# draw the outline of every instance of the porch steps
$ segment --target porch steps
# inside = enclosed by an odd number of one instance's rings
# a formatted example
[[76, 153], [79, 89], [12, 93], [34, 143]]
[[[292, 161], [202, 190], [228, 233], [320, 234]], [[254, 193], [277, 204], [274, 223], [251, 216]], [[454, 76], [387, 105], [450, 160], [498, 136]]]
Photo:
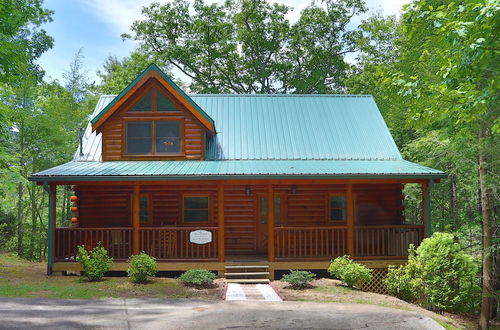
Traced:
[[271, 281], [268, 279], [226, 279], [226, 282], [229, 283], [268, 283]]
[[227, 283], [269, 283], [269, 265], [265, 264], [246, 263], [242, 263], [237, 265], [225, 265], [225, 271], [224, 275]]

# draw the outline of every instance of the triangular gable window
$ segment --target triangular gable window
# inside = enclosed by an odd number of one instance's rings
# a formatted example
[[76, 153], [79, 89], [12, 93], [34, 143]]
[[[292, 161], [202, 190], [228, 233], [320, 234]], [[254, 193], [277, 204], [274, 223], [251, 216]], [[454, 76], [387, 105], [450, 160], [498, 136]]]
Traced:
[[177, 108], [164, 94], [159, 91], [157, 91], [157, 111], [175, 111], [178, 109]]
[[152, 112], [157, 111], [161, 112], [170, 111], [178, 111], [177, 107], [159, 90], [156, 88], [152, 88], [136, 103], [130, 108], [129, 112]]
[[148, 91], [130, 110], [130, 112], [147, 112], [152, 111], [152, 95], [151, 91]]

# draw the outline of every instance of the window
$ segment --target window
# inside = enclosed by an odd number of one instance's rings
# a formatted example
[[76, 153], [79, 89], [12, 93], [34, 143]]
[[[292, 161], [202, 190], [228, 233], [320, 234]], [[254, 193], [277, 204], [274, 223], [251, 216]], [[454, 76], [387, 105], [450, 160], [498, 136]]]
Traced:
[[156, 153], [178, 153], [181, 151], [180, 138], [180, 125], [179, 121], [163, 121], [161, 122], [155, 122], [155, 149]]
[[152, 122], [144, 121], [146, 122], [128, 122], [126, 131], [127, 137], [127, 154], [148, 154], [152, 152], [152, 145], [151, 141], [152, 137]]
[[150, 212], [149, 209], [149, 196], [147, 195], [141, 195], [140, 198], [140, 202], [139, 215], [140, 223], [148, 223], [149, 221]]
[[342, 195], [334, 195], [330, 196], [330, 220], [333, 221], [345, 221], [346, 219], [346, 197]]
[[178, 111], [177, 107], [174, 104], [167, 96], [156, 87], [150, 89], [130, 108], [129, 112], [153, 112], [157, 111], [161, 112], [170, 111]]
[[183, 201], [183, 218], [184, 222], [209, 222], [209, 196], [184, 196]]
[[[152, 206], [151, 202], [150, 194], [140, 194], [139, 201], [139, 218], [140, 224], [150, 224], [152, 220], [152, 210], [151, 206]], [[132, 223], [133, 215], [133, 196], [132, 194], [130, 195], [129, 206], [131, 223]]]
[[150, 121], [126, 121], [126, 154], [133, 155], [157, 155], [180, 154], [182, 151], [182, 145], [181, 140], [182, 132], [181, 121], [177, 120], [154, 120]]
[[[281, 197], [274, 196], [274, 223], [277, 224], [281, 224], [282, 222], [282, 208]], [[268, 211], [268, 206], [267, 197], [260, 197], [260, 220], [262, 224], [263, 224], [267, 223]]]
[[129, 110], [132, 112], [147, 112], [152, 111], [152, 95], [151, 91], [149, 91]]

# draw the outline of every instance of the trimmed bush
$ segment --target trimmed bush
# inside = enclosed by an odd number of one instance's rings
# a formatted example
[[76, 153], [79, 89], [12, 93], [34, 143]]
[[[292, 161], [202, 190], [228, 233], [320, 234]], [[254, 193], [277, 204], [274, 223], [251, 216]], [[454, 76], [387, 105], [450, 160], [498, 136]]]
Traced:
[[127, 273], [128, 275], [134, 283], [145, 283], [149, 277], [151, 277], [155, 275], [157, 271], [157, 264], [155, 258], [150, 256], [142, 251], [139, 255], [132, 255], [128, 260], [129, 268], [128, 266]]
[[97, 281], [102, 279], [105, 273], [109, 271], [113, 263], [113, 258], [109, 257], [106, 249], [99, 244], [89, 252], [85, 248], [84, 246], [78, 246], [78, 254], [76, 259], [82, 266], [83, 270], [89, 281]]
[[184, 285], [199, 288], [204, 288], [208, 287], [212, 284], [216, 277], [213, 273], [205, 269], [194, 269], [186, 271], [179, 278], [183, 283]]
[[438, 311], [477, 312], [481, 295], [478, 274], [479, 268], [473, 257], [467, 254], [464, 250], [455, 240], [453, 235], [448, 233], [436, 233], [430, 238], [425, 239], [415, 251], [411, 246], [407, 265], [389, 274], [386, 280], [386, 285], [390, 293], [408, 301], [415, 299], [427, 308]]
[[282, 280], [290, 284], [291, 288], [298, 289], [302, 289], [310, 286], [310, 282], [314, 280], [317, 276], [315, 274], [308, 271], [292, 270], [291, 270], [289, 274], [287, 274], [283, 275]]
[[371, 274], [372, 270], [367, 268], [363, 265], [356, 263], [352, 260], [347, 256], [338, 257], [332, 261], [327, 271], [334, 277], [338, 279], [342, 282], [349, 287], [353, 287], [360, 284], [362, 282], [371, 282]]

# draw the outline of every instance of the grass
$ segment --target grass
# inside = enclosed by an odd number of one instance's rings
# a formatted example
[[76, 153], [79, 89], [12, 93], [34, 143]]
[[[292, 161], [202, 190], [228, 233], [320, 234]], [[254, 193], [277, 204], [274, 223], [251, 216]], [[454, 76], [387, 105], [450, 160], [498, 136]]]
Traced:
[[155, 278], [144, 284], [135, 284], [125, 277], [108, 277], [96, 282], [90, 282], [85, 277], [73, 276], [46, 276], [46, 263], [29, 262], [11, 254], [0, 254], [0, 297], [12, 297], [74, 299], [109, 298], [176, 298], [219, 299], [220, 295], [220, 288], [197, 290], [183, 286], [177, 279], [163, 278]]

